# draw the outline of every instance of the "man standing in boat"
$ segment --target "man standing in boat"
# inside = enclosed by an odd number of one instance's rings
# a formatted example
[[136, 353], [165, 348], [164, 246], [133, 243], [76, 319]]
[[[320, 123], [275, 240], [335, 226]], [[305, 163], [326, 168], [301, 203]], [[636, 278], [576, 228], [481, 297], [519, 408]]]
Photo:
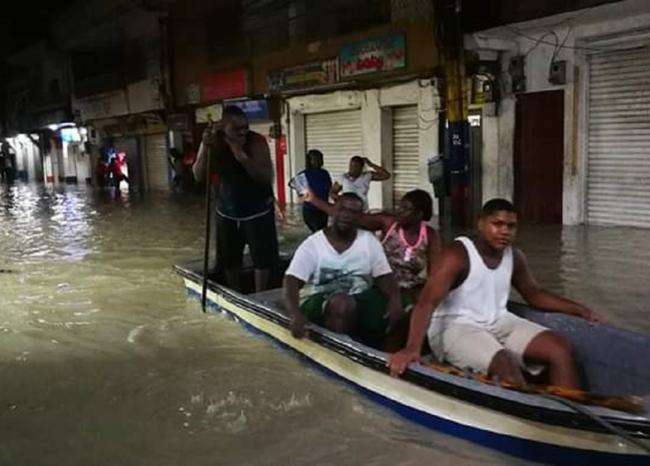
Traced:
[[419, 361], [421, 348], [426, 334], [435, 356], [458, 367], [484, 373], [517, 384], [524, 384], [523, 370], [539, 370], [539, 364], [548, 367], [550, 384], [571, 388], [579, 388], [579, 380], [569, 341], [562, 336], [538, 324], [510, 313], [506, 308], [512, 285], [530, 305], [548, 312], [558, 312], [583, 318], [591, 322], [603, 322], [603, 318], [585, 306], [553, 294], [541, 288], [532, 276], [523, 253], [512, 246], [517, 230], [517, 215], [512, 204], [504, 199], [493, 199], [484, 205], [478, 221], [478, 232], [474, 238], [460, 237], [443, 249], [431, 265], [427, 282], [412, 313], [408, 342], [405, 348], [391, 356], [388, 363], [392, 375], [402, 374], [409, 363]]
[[[391, 328], [404, 317], [399, 289], [381, 245], [376, 237], [369, 231], [359, 230], [355, 227], [355, 220], [363, 211], [363, 200], [355, 193], [344, 193], [339, 197], [332, 214], [330, 226], [313, 234], [304, 241], [296, 251], [284, 278], [284, 292], [286, 305], [293, 318], [292, 333], [297, 338], [304, 336], [306, 322], [310, 321], [339, 333], [349, 334], [365, 344], [378, 348], [391, 347], [394, 351], [400, 345], [391, 345]], [[306, 283], [310, 284], [304, 291], [300, 301], [300, 290]]]
[[275, 224], [272, 185], [273, 173], [268, 144], [263, 136], [250, 130], [246, 114], [238, 106], [226, 106], [221, 122], [211, 123], [205, 131], [193, 170], [195, 178], [200, 182], [206, 175], [206, 157], [211, 153], [211, 170], [218, 175], [216, 206], [217, 257], [225, 269], [227, 285], [239, 291], [243, 251], [245, 244], [249, 245], [250, 253], [254, 268], [255, 290], [260, 291], [268, 288], [271, 270], [276, 266], [278, 258], [278, 248]]

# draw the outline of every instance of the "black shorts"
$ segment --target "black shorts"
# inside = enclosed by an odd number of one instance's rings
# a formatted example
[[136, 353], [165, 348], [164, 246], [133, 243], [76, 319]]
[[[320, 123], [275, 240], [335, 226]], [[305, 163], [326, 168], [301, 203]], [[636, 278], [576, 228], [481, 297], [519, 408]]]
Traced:
[[248, 244], [254, 269], [274, 269], [278, 262], [278, 247], [274, 213], [272, 208], [267, 214], [248, 220], [236, 220], [224, 217], [217, 213], [216, 215], [217, 259], [226, 270], [242, 266], [244, 245]]

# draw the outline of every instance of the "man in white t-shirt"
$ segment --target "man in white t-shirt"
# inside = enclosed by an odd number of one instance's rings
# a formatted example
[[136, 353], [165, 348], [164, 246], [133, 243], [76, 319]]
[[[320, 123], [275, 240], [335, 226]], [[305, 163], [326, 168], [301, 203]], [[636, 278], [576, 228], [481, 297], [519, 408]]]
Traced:
[[[386, 169], [373, 163], [367, 158], [355, 156], [350, 159], [348, 172], [342, 174], [337, 178], [332, 186], [330, 193], [330, 197], [336, 201], [340, 193], [344, 193], [351, 192], [356, 194], [364, 201], [364, 212], [368, 207], [367, 195], [369, 190], [370, 181], [384, 181], [389, 179], [391, 175]], [[363, 171], [366, 164], [373, 171]]]
[[311, 235], [297, 249], [284, 278], [284, 291], [286, 304], [293, 317], [292, 334], [299, 339], [305, 334], [305, 326], [308, 320], [336, 332], [348, 334], [371, 346], [383, 349], [385, 334], [404, 316], [398, 287], [380, 242], [371, 232], [356, 229], [354, 220], [362, 213], [363, 201], [355, 193], [344, 193], [337, 202], [330, 226]]

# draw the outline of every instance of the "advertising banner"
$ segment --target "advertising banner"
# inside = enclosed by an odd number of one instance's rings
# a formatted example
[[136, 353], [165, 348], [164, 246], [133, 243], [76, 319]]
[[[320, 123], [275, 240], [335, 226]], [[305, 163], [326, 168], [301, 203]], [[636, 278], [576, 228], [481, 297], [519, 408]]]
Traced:
[[339, 57], [341, 78], [347, 78], [370, 73], [391, 71], [406, 67], [406, 57], [405, 38], [403, 34], [395, 34], [378, 38], [365, 40], [346, 45], [341, 48]]
[[304, 64], [272, 71], [268, 73], [267, 80], [270, 92], [278, 92], [286, 90], [305, 88], [321, 85], [333, 84], [339, 82], [339, 74], [338, 59], [330, 59], [322, 61], [312, 62]]

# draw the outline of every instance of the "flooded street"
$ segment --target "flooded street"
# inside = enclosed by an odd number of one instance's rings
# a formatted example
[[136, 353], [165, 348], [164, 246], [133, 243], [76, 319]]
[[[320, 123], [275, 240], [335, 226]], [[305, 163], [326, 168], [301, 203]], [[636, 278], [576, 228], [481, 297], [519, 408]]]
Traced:
[[[201, 314], [199, 302], [187, 300], [182, 280], [170, 270], [173, 263], [202, 255], [203, 209], [200, 197], [164, 195], [116, 197], [81, 187], [57, 188], [21, 184], [0, 188], [0, 322], [0, 465], [99, 465], [332, 464], [409, 465], [432, 464], [523, 464], [519, 459], [417, 426], [365, 398], [349, 386], [327, 376], [262, 337], [248, 333], [238, 324], [222, 316]], [[519, 242], [528, 255], [533, 271], [544, 286], [591, 305], [618, 326], [650, 333], [649, 238], [648, 230], [593, 227], [524, 227]], [[281, 241], [296, 241], [296, 227], [281, 229]]]

